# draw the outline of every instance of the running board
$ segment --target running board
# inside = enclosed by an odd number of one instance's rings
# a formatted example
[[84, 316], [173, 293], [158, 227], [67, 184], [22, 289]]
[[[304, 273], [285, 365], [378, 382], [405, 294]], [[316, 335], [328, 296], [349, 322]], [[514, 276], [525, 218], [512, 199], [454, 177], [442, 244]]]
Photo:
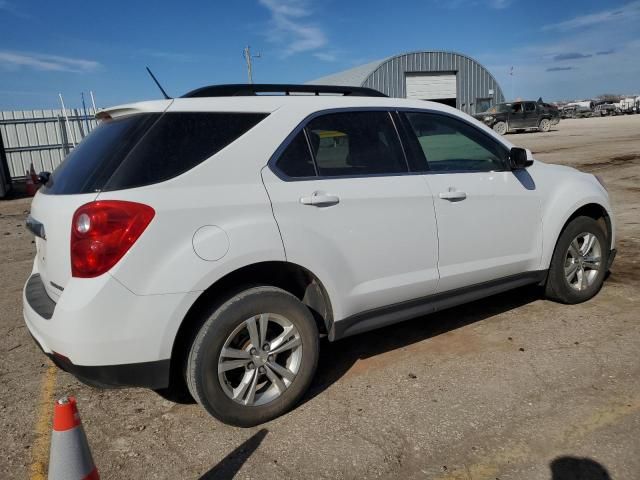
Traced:
[[418, 317], [463, 304], [527, 285], [544, 282], [547, 275], [547, 270], [523, 273], [462, 288], [370, 310], [351, 316], [339, 321], [334, 322], [329, 333], [329, 340], [332, 341]]

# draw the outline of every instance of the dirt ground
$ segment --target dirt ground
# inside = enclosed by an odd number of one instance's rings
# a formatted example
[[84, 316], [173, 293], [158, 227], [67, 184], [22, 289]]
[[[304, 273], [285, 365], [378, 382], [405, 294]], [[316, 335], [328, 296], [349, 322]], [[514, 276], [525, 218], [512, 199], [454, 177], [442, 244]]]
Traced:
[[0, 201], [0, 443], [0, 479], [40, 478], [48, 456], [51, 400], [66, 394], [76, 395], [98, 469], [104, 479], [291, 478], [386, 478], [455, 480], [508, 479], [640, 479], [640, 464], [640, 115], [635, 116], [562, 121], [552, 132], [508, 135], [513, 143], [530, 148], [540, 160], [570, 165], [602, 176], [609, 187], [617, 218], [618, 256], [603, 290], [592, 301], [576, 306], [564, 306], [541, 299], [536, 289], [523, 289], [331, 344], [323, 343], [318, 376], [303, 403], [292, 412], [259, 428], [241, 429], [219, 424], [195, 404], [173, 404], [150, 391], [134, 389], [102, 391], [84, 386], [69, 375], [52, 368], [31, 339], [21, 317], [21, 288], [29, 273], [34, 252], [32, 237], [23, 227], [30, 199]]

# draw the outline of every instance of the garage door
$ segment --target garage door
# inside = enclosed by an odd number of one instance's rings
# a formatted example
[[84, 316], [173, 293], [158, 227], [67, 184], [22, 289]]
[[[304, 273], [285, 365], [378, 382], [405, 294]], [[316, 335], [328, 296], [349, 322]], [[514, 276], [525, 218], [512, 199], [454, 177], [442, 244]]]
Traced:
[[406, 96], [410, 99], [430, 100], [451, 99], [455, 99], [457, 95], [456, 88], [456, 73], [408, 73], [406, 76]]

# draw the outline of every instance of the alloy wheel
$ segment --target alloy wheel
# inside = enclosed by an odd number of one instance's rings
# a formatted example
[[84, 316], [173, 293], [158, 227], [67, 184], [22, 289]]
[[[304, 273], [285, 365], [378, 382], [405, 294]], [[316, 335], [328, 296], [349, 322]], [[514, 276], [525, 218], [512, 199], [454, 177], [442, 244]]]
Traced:
[[257, 406], [266, 404], [276, 399], [288, 389], [298, 373], [302, 359], [302, 342], [300, 334], [294, 324], [284, 316], [272, 313], [263, 313], [244, 320], [229, 336], [225, 342], [218, 360], [218, 377], [223, 390], [230, 399], [245, 406]]
[[567, 283], [574, 289], [580, 291], [589, 288], [596, 280], [602, 266], [602, 252], [600, 243], [598, 239], [593, 233], [583, 232], [575, 237], [569, 245], [565, 257], [564, 272]]

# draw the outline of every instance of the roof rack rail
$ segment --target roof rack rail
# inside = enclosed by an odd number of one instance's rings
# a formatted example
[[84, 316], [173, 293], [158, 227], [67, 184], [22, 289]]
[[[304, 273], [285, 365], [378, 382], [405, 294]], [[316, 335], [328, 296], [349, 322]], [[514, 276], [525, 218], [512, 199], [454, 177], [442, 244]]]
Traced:
[[380, 97], [386, 97], [386, 95], [374, 89], [363, 87], [340, 86], [328, 85], [292, 84], [222, 84], [202, 87], [191, 91], [183, 95], [182, 98], [213, 97], [244, 96], [253, 96], [261, 93], [266, 94], [274, 94], [289, 95], [299, 93], [304, 93], [317, 95], [324, 94], [331, 94], [347, 96]]

